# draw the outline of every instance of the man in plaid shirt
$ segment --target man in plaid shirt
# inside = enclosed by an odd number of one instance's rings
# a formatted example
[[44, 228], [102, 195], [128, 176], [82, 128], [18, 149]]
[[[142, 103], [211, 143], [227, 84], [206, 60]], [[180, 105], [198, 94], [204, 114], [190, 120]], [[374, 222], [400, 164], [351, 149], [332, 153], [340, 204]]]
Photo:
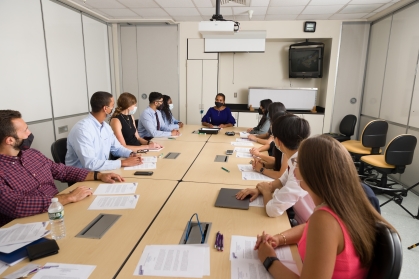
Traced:
[[88, 170], [67, 166], [55, 163], [46, 157], [39, 151], [30, 148], [33, 138], [33, 136], [18, 111], [8, 110], [0, 110], [0, 227], [14, 219], [33, 215], [46, 212], [51, 202], [51, 197], [57, 197], [60, 203], [64, 205], [70, 203], [77, 202], [91, 195], [92, 191], [88, 188], [83, 186], [77, 188], [70, 193], [57, 195], [58, 191], [54, 183], [54, 179], [65, 182], [67, 181], [76, 182], [97, 179], [107, 183], [112, 183], [115, 181], [125, 181], [120, 176], [112, 173], [89, 172]]

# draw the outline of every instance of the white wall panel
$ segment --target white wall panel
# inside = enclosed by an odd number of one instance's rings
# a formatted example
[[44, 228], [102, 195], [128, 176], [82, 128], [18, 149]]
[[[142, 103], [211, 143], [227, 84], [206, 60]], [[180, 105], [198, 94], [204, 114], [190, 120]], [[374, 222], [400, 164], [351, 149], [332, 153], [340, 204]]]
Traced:
[[[81, 115], [73, 117], [66, 118], [60, 119], [56, 119], [54, 120], [55, 126], [55, 131], [57, 140], [61, 138], [66, 138], [73, 127], [77, 122], [83, 119], [88, 115], [86, 113], [85, 115]], [[67, 132], [59, 133], [59, 128], [66, 126], [67, 126]]]
[[71, 9], [47, 0], [42, 0], [45, 29], [51, 85], [54, 116], [57, 117], [87, 112], [88, 110], [85, 63], [83, 45], [81, 14]]
[[[29, 130], [33, 133], [34, 137], [34, 140], [31, 146], [33, 148], [38, 150], [44, 155], [50, 159], [53, 160], [51, 152], [51, 146], [54, 141], [54, 133], [52, 121], [46, 121], [48, 122], [43, 122], [32, 124], [28, 124]], [[24, 120], [26, 120], [25, 117]]]
[[101, 91], [111, 92], [110, 71], [108, 39], [108, 32], [106, 24], [93, 19], [82, 14], [83, 28], [84, 42], [86, 61], [87, 83], [89, 101], [94, 92]]
[[419, 25], [419, 5], [417, 4], [394, 14], [390, 38], [387, 62], [385, 74], [382, 101], [380, 112], [380, 117], [400, 124], [407, 125], [413, 89], [414, 80], [419, 47], [419, 38], [417, 28]]
[[199, 59], [213, 59], [218, 60], [218, 53], [205, 53], [204, 50], [204, 39], [188, 39], [188, 60]]
[[[419, 60], [418, 62], [416, 76], [415, 83], [415, 87], [414, 89], [410, 115], [409, 122], [409, 126], [416, 127], [414, 128], [419, 128]], [[418, 50], [418, 54], [419, 56], [419, 52]]]
[[0, 80], [1, 87], [0, 92], [1, 98], [0, 105], [0, 109], [11, 109], [20, 111], [26, 121], [33, 121], [52, 118], [46, 55], [45, 48], [40, 1], [11, 0], [1, 0], [0, 5]]
[[200, 114], [201, 107], [200, 106], [201, 103], [203, 75], [203, 60], [187, 60], [187, 84], [186, 88], [187, 92], [187, 102], [186, 106], [187, 114], [187, 119], [186, 124], [201, 124], [201, 120], [203, 116], [206, 112], [206, 110], [203, 111], [203, 115]]
[[362, 108], [362, 114], [371, 116], [372, 117], [379, 117], [381, 98], [383, 89], [384, 77], [384, 73], [386, 65], [386, 61], [392, 16], [390, 16], [372, 25], [370, 34], [370, 38], [368, 55], [363, 99]]
[[[218, 60], [203, 60], [202, 77], [202, 98], [201, 103], [203, 106], [204, 113], [206, 113], [209, 108], [215, 106], [215, 98], [217, 93], [217, 87], [218, 65]], [[229, 100], [226, 99], [226, 102], [229, 103]]]

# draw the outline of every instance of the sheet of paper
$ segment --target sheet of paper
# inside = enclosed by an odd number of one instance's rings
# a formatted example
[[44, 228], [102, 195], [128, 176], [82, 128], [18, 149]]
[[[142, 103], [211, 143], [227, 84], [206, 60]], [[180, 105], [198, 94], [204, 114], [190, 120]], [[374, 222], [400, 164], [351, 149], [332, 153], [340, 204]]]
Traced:
[[203, 275], [206, 276], [210, 276], [210, 250], [208, 245], [206, 244], [187, 244], [189, 245], [201, 247], [204, 247], [204, 261], [203, 266], [204, 264]]
[[130, 195], [128, 196], [97, 196], [90, 206], [89, 206], [88, 210], [104, 210], [125, 209], [133, 209], [135, 208], [139, 198], [139, 195]]
[[238, 167], [241, 172], [252, 172], [254, 171], [252, 165], [250, 164], [238, 164]]
[[152, 162], [156, 163], [157, 161], [157, 156], [146, 156], [148, 157], [142, 156], [142, 159], [144, 163], [154, 163]]
[[23, 278], [27, 276], [30, 272], [39, 267], [39, 265], [35, 264], [27, 264], [27, 265], [8, 275], [1, 278], [10, 279], [15, 279], [23, 277]]
[[143, 164], [131, 167], [124, 167], [124, 170], [137, 170], [152, 169], [156, 169], [156, 163], [152, 162], [144, 162]]
[[231, 142], [231, 145], [236, 146], [254, 146], [254, 144], [253, 143], [248, 141], [240, 142], [234, 141], [236, 142]]
[[95, 195], [99, 195], [120, 194], [135, 194], [138, 183], [115, 183], [111, 184], [100, 184], [93, 194]]
[[181, 133], [177, 136], [171, 136], [167, 138], [176, 138], [182, 136], [182, 133]]
[[149, 149], [149, 152], [157, 152], [163, 149], [165, 147], [160, 147], [162, 148], [154, 149]]
[[294, 260], [292, 256], [291, 250], [289, 246], [282, 246], [274, 250], [279, 260], [289, 269], [295, 273], [295, 274], [300, 275], [297, 265]]
[[262, 207], [266, 206], [264, 204], [263, 196], [261, 195], [259, 195], [256, 199], [249, 203], [249, 206], [258, 207]]
[[241, 152], [236, 152], [236, 157], [239, 158], [253, 158], [253, 155], [249, 153]]
[[144, 250], [138, 263], [134, 271], [134, 275], [164, 276], [171, 277], [203, 278], [204, 266], [205, 248], [189, 245], [147, 245]]
[[89, 278], [89, 277], [96, 267], [97, 266], [91, 265], [65, 264], [58, 263], [48, 263], [44, 266], [58, 266], [56, 267], [52, 267], [48, 269], [43, 269], [38, 271], [31, 279], [52, 279], [50, 278], [58, 279], [62, 278], [63, 279], [85, 279]]
[[230, 259], [231, 261], [240, 260], [257, 260], [259, 261], [258, 257], [258, 253], [256, 249], [255, 251], [254, 248], [257, 238], [255, 237], [241, 236], [233, 235], [231, 236], [230, 253]]
[[6, 268], [10, 267], [5, 263], [0, 261], [0, 274], [1, 274], [6, 270], [8, 269]]
[[240, 261], [231, 261], [231, 279], [271, 279], [273, 278], [266, 270], [260, 261], [251, 261], [244, 260]]
[[250, 134], [246, 132], [240, 132], [240, 138], [246, 138], [247, 139]]
[[273, 181], [274, 179], [268, 177], [260, 173], [254, 172], [242, 172], [242, 179], [245, 180], [249, 180], [266, 181]]
[[234, 153], [235, 152], [250, 153], [250, 149], [252, 148], [237, 147], [235, 147], [234, 149]]
[[17, 224], [9, 228], [0, 229], [0, 246], [15, 244], [25, 242], [31, 242], [40, 238], [45, 234], [45, 230], [46, 222], [37, 222], [35, 223], [21, 224]]
[[[27, 242], [23, 242], [15, 244], [0, 246], [0, 252], [5, 253], [10, 253], [33, 242], [34, 241], [29, 241]], [[39, 238], [44, 237], [51, 233], [50, 232], [49, 230], [45, 230], [44, 234]], [[45, 229], [48, 225], [48, 222], [42, 222], [42, 223]], [[13, 226], [9, 228], [11, 228], [20, 224], [17, 224]]]
[[245, 138], [247, 139], [243, 138], [236, 138], [236, 141], [239, 142], [249, 142], [252, 140]]

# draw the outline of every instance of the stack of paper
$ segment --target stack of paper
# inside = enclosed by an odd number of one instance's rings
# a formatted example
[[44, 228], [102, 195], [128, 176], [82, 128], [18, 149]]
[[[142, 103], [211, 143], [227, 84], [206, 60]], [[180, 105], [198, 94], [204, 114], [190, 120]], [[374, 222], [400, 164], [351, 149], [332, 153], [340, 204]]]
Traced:
[[234, 141], [236, 142], [231, 142], [231, 145], [236, 146], [253, 146], [255, 145], [251, 142], [247, 141], [238, 141], [240, 142]]
[[248, 180], [265, 181], [272, 181], [275, 180], [271, 178], [260, 173], [254, 172], [252, 172], [242, 171], [242, 180]]
[[[99, 210], [126, 209], [135, 209], [136, 205], [140, 195], [135, 195], [138, 183], [113, 183], [111, 184], [100, 184], [96, 190], [95, 189], [94, 195], [115, 195], [113, 196], [97, 196], [88, 209], [91, 210]], [[125, 194], [133, 194], [131, 195], [123, 195]]]
[[131, 167], [124, 167], [124, 170], [143, 170], [156, 169], [156, 162], [144, 162], [140, 165], [139, 165]]
[[238, 167], [241, 172], [253, 172], [254, 170], [253, 171], [253, 166], [250, 164], [238, 164]]
[[240, 132], [240, 138], [243, 138], [247, 139], [250, 134], [246, 132]]
[[147, 245], [144, 250], [140, 259], [134, 271], [134, 275], [161, 276], [176, 277], [201, 278], [210, 275], [210, 256], [209, 247], [206, 245]]
[[252, 154], [250, 153], [250, 149], [252, 148], [235, 147], [234, 150], [235, 153], [236, 151], [236, 157], [241, 158], [253, 158]]
[[0, 229], [0, 275], [9, 266], [13, 266], [27, 257], [26, 250], [26, 245], [33, 244], [44, 241], [43, 237], [49, 234], [49, 231], [45, 229], [49, 222], [35, 222], [37, 223], [21, 224], [16, 224], [8, 228]]
[[[258, 258], [258, 251], [254, 249], [256, 241], [256, 237], [236, 236], [233, 235], [231, 239], [230, 255], [231, 267], [231, 279], [251, 278], [253, 279], [272, 278], [272, 277], [266, 270]], [[288, 268], [298, 275], [300, 275], [297, 266], [292, 257], [291, 251], [289, 246], [284, 246], [275, 250], [278, 259]]]

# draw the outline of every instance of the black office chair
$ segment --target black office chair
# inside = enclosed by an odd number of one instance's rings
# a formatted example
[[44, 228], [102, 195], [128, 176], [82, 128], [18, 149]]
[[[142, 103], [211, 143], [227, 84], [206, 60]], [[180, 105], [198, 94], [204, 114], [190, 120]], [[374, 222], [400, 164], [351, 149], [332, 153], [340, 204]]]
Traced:
[[138, 128], [138, 123], [139, 119], [135, 119], [134, 121], [137, 128]]
[[325, 133], [325, 134], [330, 136], [339, 141], [339, 142], [343, 142], [349, 140], [354, 133], [355, 128], [357, 121], [357, 117], [354, 115], [346, 115], [341, 121], [339, 127], [339, 133]]
[[401, 271], [403, 254], [402, 251], [400, 238], [396, 232], [393, 232], [382, 223], [377, 223], [376, 226], [377, 230], [376, 241], [374, 249], [374, 256], [367, 278], [372, 279], [398, 279]]
[[61, 138], [54, 142], [51, 146], [51, 150], [52, 156], [55, 162], [65, 164], [65, 158], [67, 151], [67, 138]]

